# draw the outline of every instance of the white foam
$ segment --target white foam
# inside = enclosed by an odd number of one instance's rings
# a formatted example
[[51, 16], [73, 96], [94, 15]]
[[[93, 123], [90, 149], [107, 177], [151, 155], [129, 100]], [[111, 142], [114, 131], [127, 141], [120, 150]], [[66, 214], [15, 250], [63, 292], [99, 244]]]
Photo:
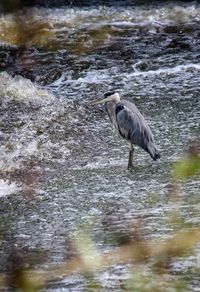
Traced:
[[[33, 27], [37, 23], [42, 23], [43, 30], [56, 32], [58, 31], [62, 32], [66, 35], [67, 31], [72, 32], [82, 28], [86, 28], [90, 29], [92, 25], [98, 28], [106, 25], [121, 26], [125, 25], [132, 26], [144, 26], [151, 30], [155, 27], [166, 25], [175, 25], [189, 23], [200, 20], [200, 7], [196, 7], [195, 5], [179, 6], [175, 6], [171, 7], [166, 5], [165, 7], [155, 8], [150, 7], [146, 8], [142, 7], [122, 7], [120, 9], [116, 7], [106, 7], [100, 6], [96, 8], [89, 7], [91, 9], [75, 8], [77, 9], [66, 7], [57, 9], [53, 8], [29, 8], [19, 13], [20, 19], [28, 27]], [[5, 31], [3, 30], [12, 31], [16, 26], [16, 18], [10, 14], [0, 17], [0, 33], [3, 40]]]
[[[49, 124], [52, 117], [52, 109], [54, 107], [56, 100], [53, 94], [35, 84], [29, 80], [20, 76], [11, 77], [7, 72], [0, 72], [0, 96], [4, 109], [4, 118], [6, 118], [6, 112], [10, 105], [10, 102], [15, 101], [28, 105], [32, 110], [32, 106], [36, 105], [40, 107], [35, 113], [34, 116], [28, 111], [21, 111], [19, 107], [18, 119], [24, 123], [18, 127], [11, 124], [13, 130], [11, 134], [7, 135], [3, 133], [0, 133], [3, 138], [3, 142], [0, 146], [1, 153], [0, 168], [1, 170], [12, 171], [16, 169], [20, 169], [25, 161], [40, 157], [41, 160], [45, 152], [48, 156], [49, 149], [45, 146], [44, 139], [46, 141], [45, 135], [36, 135], [37, 131], [43, 121], [44, 123], [44, 127]], [[8, 117], [10, 118], [10, 113], [8, 113]], [[40, 149], [43, 148], [43, 151]]]
[[6, 180], [0, 179], [0, 197], [5, 197], [9, 195], [14, 194], [20, 190], [20, 189], [14, 182], [10, 183]]
[[181, 6], [174, 6], [172, 7], [168, 6], [159, 8], [155, 8], [147, 7], [149, 8], [140, 7], [128, 8], [124, 7], [119, 9], [114, 7], [105, 7], [99, 6], [98, 8], [82, 9], [76, 8], [78, 9], [68, 8], [68, 7], [57, 9], [42, 8], [38, 9], [36, 8], [28, 10], [30, 15], [37, 15], [38, 19], [43, 18], [47, 19], [52, 25], [54, 27], [61, 24], [69, 28], [76, 28], [82, 25], [85, 27], [92, 23], [101, 24], [101, 25], [110, 24], [116, 25], [123, 24], [129, 25], [133, 24], [138, 25], [144, 25], [155, 24], [156, 26], [164, 23], [167, 24], [178, 24], [200, 19], [200, 8], [193, 5], [189, 5], [185, 7]]
[[200, 71], [200, 66], [199, 64], [195, 64], [189, 63], [191, 64], [184, 65], [180, 65], [170, 68], [163, 68], [155, 70], [143, 71], [137, 71], [135, 68], [135, 66], [133, 66], [133, 69], [136, 70], [136, 71], [128, 75], [129, 77], [136, 76], [141, 76], [139, 75], [146, 76], [152, 75], [169, 74], [176, 74], [187, 71], [194, 70]]
[[[81, 86], [81, 87], [92, 84], [97, 84], [99, 85], [111, 81], [114, 75], [115, 77], [119, 79], [120, 78], [125, 81], [126, 80], [132, 79], [132, 77], [143, 76], [143, 77], [147, 76], [156, 75], [170, 75], [181, 74], [187, 72], [200, 71], [200, 65], [191, 63], [184, 65], [178, 65], [174, 67], [168, 68], [170, 67], [155, 69], [157, 70], [140, 71], [137, 69], [137, 65], [141, 62], [137, 62], [136, 64], [132, 66], [133, 72], [131, 73], [117, 73], [117, 75], [113, 68], [109, 69], [107, 69], [96, 71], [94, 70], [86, 73], [86, 75], [77, 79], [68, 80], [64, 81], [62, 80], [63, 83], [68, 84], [73, 84], [74, 87]], [[59, 86], [61, 81], [57, 82], [58, 86]]]
[[29, 143], [28, 144], [25, 148], [26, 149], [24, 149], [27, 155], [32, 155], [37, 154], [39, 150], [38, 149], [38, 141], [36, 140], [34, 140]]
[[55, 98], [52, 93], [51, 93], [35, 84], [28, 79], [24, 78], [25, 77], [17, 76], [13, 77], [11, 76], [6, 72], [0, 72], [0, 97], [7, 97], [10, 99], [22, 101], [26, 103], [29, 102], [35, 103], [43, 105], [43, 104], [47, 104], [53, 101]]
[[105, 70], [101, 70], [97, 71], [94, 70], [90, 72], [87, 72], [86, 76], [78, 78], [75, 82], [78, 84], [86, 83], [89, 84], [100, 84], [104, 81], [106, 81], [110, 79], [110, 77], [106, 68]]

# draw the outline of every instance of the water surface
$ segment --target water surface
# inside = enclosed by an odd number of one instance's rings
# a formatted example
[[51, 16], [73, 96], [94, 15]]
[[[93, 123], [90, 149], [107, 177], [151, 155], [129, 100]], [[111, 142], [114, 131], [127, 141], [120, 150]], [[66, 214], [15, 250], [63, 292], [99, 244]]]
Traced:
[[[85, 227], [100, 250], [104, 251], [115, 244], [112, 236], [113, 232], [126, 235], [131, 225], [142, 219], [145, 238], [163, 239], [173, 231], [166, 223], [168, 213], [177, 206], [169, 201], [168, 192], [173, 163], [182, 156], [184, 151], [199, 134], [199, 123], [200, 103], [199, 99], [200, 45], [199, 37], [200, 19], [199, 7], [192, 4], [187, 5], [179, 2], [179, 6], [174, 4], [128, 7], [104, 6], [77, 8], [68, 7], [56, 8], [29, 8], [18, 14], [20, 22], [27, 21], [23, 36], [14, 37], [16, 20], [11, 14], [0, 17], [1, 47], [0, 99], [1, 105], [0, 132], [1, 146], [1, 156], [0, 167], [2, 179], [0, 180], [1, 204], [0, 213], [9, 226], [8, 232], [12, 239], [6, 239], [0, 256], [5, 263], [11, 240], [24, 249], [48, 250], [47, 264], [60, 263], [67, 258], [66, 239], [76, 235], [77, 230]], [[118, 90], [123, 97], [135, 103], [145, 116], [152, 130], [161, 155], [160, 161], [154, 163], [148, 155], [137, 147], [134, 156], [134, 170], [127, 171], [128, 145], [112, 129], [103, 106], [90, 107], [88, 102], [99, 97], [107, 90]], [[194, 205], [198, 205], [199, 180], [192, 180], [183, 186], [183, 204], [180, 211], [186, 223], [199, 224], [199, 214]], [[118, 281], [127, 277], [126, 267], [118, 266], [101, 273], [98, 277], [107, 292], [111, 289], [119, 289]], [[54, 284], [48, 291], [62, 291], [62, 287], [71, 291], [84, 291], [83, 278], [78, 275]], [[192, 258], [171, 269], [184, 274], [196, 261]], [[32, 36], [28, 33], [30, 26], [37, 28]], [[191, 282], [191, 290], [197, 288], [199, 283]], [[8, 27], [12, 33], [6, 36]]]

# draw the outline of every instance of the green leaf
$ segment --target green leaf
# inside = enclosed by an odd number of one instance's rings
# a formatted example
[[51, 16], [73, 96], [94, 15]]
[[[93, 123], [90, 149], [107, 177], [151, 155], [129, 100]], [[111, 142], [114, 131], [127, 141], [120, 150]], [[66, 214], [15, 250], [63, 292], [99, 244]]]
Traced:
[[200, 173], [200, 156], [198, 155], [193, 155], [193, 156], [185, 158], [174, 164], [174, 178], [177, 179], [187, 179], [192, 176], [196, 175]]

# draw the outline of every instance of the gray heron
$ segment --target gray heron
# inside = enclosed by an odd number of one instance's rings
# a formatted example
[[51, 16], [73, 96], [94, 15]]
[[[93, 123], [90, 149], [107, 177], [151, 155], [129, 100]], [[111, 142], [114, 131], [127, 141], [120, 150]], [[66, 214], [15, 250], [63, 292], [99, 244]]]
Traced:
[[109, 91], [104, 94], [102, 99], [89, 103], [92, 105], [97, 104], [104, 103], [106, 110], [111, 122], [121, 136], [129, 142], [129, 152], [128, 169], [132, 168], [133, 164], [133, 160], [134, 146], [132, 145], [137, 145], [150, 154], [151, 157], [154, 161], [160, 158], [159, 152], [154, 142], [154, 138], [150, 128], [147, 123], [145, 119], [138, 109], [134, 104], [129, 101], [125, 100], [121, 100], [119, 93], [114, 91]]

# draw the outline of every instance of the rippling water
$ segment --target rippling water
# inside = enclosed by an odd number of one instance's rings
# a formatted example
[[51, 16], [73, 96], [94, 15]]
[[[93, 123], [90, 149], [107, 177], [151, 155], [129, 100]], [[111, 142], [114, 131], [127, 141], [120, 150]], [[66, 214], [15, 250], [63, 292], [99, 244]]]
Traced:
[[[84, 224], [93, 218], [93, 237], [101, 249], [106, 249], [105, 230], [109, 232], [107, 222], [115, 229], [125, 234], [131, 222], [143, 218], [146, 238], [157, 238], [167, 234], [166, 213], [173, 208], [168, 201], [168, 187], [172, 165], [189, 146], [192, 140], [199, 135], [199, 123], [200, 103], [199, 99], [200, 47], [200, 8], [196, 5], [186, 5], [179, 2], [179, 6], [174, 4], [127, 7], [108, 7], [104, 6], [77, 8], [30, 8], [20, 12], [17, 16], [5, 15], [0, 18], [1, 52], [0, 94], [1, 112], [0, 124], [1, 154], [0, 166], [1, 176], [0, 184], [1, 216], [10, 223], [10, 233], [15, 235], [18, 246], [49, 250], [49, 262], [60, 262], [66, 258], [66, 239]], [[92, 108], [88, 103], [109, 89], [117, 89], [127, 99], [134, 102], [144, 114], [152, 129], [162, 157], [158, 163], [152, 162], [149, 156], [140, 149], [135, 150], [135, 166], [132, 172], [126, 170], [128, 155], [128, 147], [125, 142], [113, 132], [103, 107]], [[190, 181], [184, 188], [186, 201], [182, 209], [186, 222], [199, 222], [199, 214], [192, 208], [198, 197], [199, 181]], [[125, 267], [118, 266], [99, 276], [107, 290], [115, 288], [115, 280], [126, 277]], [[66, 288], [82, 291], [82, 278], [77, 276], [56, 284], [52, 291]], [[18, 22], [25, 23], [21, 36], [15, 33], [22, 25], [15, 26]], [[180, 269], [184, 272], [191, 263], [185, 262]]]

